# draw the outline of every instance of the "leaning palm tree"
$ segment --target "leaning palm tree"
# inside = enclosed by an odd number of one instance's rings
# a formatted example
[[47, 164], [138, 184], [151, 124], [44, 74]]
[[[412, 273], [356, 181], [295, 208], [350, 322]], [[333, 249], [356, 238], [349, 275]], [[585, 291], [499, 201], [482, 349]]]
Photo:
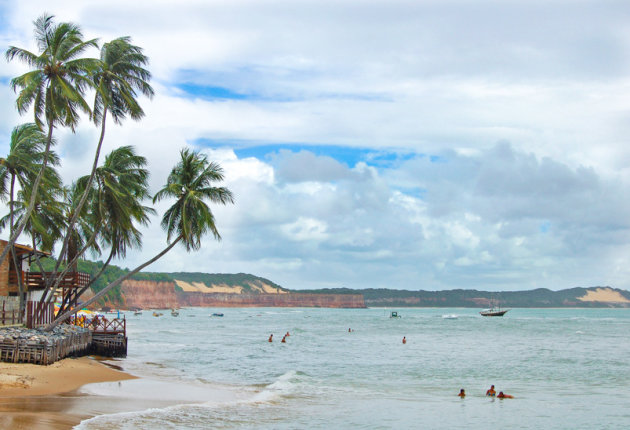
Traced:
[[[12, 46], [5, 53], [7, 61], [18, 59], [30, 66], [32, 70], [12, 80], [11, 85], [14, 91], [20, 90], [16, 102], [19, 113], [24, 115], [33, 105], [35, 122], [40, 129], [48, 128], [42, 168], [32, 184], [31, 200], [28, 207], [28, 213], [33, 211], [42, 176], [49, 161], [48, 156], [53, 139], [53, 130], [57, 125], [70, 127], [73, 132], [79, 120], [80, 111], [91, 113], [90, 107], [83, 98], [85, 91], [91, 84], [89, 74], [98, 60], [94, 59], [79, 58], [87, 48], [97, 46], [95, 39], [84, 41], [79, 27], [70, 23], [55, 24], [51, 15], [43, 15], [35, 21], [35, 38], [40, 52], [36, 54], [24, 49]], [[6, 256], [7, 251], [24, 229], [24, 223], [19, 223], [9, 240], [9, 244], [0, 256], [0, 265]], [[29, 219], [29, 213], [23, 220]]]
[[[120, 124], [128, 116], [135, 120], [139, 120], [144, 116], [144, 112], [137, 100], [138, 92], [150, 98], [155, 94], [148, 82], [151, 76], [150, 72], [143, 67], [148, 63], [148, 58], [143, 53], [141, 48], [131, 44], [129, 37], [121, 37], [103, 45], [101, 49], [100, 60], [92, 75], [93, 85], [96, 91], [92, 118], [96, 124], [101, 123], [101, 131], [94, 158], [92, 169], [84, 188], [87, 192], [91, 187], [95, 175], [105, 134], [107, 114], [111, 112], [111, 117], [116, 124]], [[77, 205], [77, 211], [70, 221], [68, 234], [64, 240], [61, 251], [63, 256], [69, 244], [73, 228], [88, 196], [86, 191]]]
[[[96, 170], [95, 178], [92, 188], [89, 192], [89, 202], [87, 211], [90, 215], [92, 224], [99, 230], [100, 249], [110, 248], [109, 254], [99, 273], [92, 277], [92, 281], [77, 292], [76, 300], [86, 291], [95, 280], [99, 278], [114, 257], [124, 258], [128, 249], [141, 247], [141, 233], [136, 225], [148, 225], [150, 215], [156, 212], [151, 208], [142, 205], [142, 201], [149, 197], [148, 188], [148, 181], [149, 173], [145, 168], [146, 162], [145, 158], [136, 154], [132, 146], [126, 146], [115, 149], [107, 156], [103, 165]], [[90, 178], [86, 176], [79, 179], [77, 183], [79, 188], [85, 187]], [[60, 313], [69, 305], [75, 306], [77, 300], [72, 303], [63, 303], [60, 309]]]
[[[213, 187], [212, 183], [224, 180], [222, 168], [216, 163], [207, 161], [207, 156], [185, 149], [180, 152], [181, 159], [172, 170], [167, 180], [167, 184], [154, 196], [154, 202], [170, 197], [175, 198], [176, 202], [165, 213], [162, 219], [161, 225], [167, 232], [167, 242], [170, 242], [166, 248], [154, 257], [114, 281], [81, 306], [87, 306], [103, 297], [107, 292], [149, 265], [156, 261], [168, 252], [178, 243], [182, 242], [187, 251], [200, 249], [201, 239], [206, 233], [211, 232], [217, 241], [221, 238], [215, 224], [215, 218], [206, 201], [223, 204], [233, 203], [232, 193], [225, 187]], [[73, 308], [56, 317], [53, 323], [47, 326], [48, 331], [62, 322], [75, 312]]]

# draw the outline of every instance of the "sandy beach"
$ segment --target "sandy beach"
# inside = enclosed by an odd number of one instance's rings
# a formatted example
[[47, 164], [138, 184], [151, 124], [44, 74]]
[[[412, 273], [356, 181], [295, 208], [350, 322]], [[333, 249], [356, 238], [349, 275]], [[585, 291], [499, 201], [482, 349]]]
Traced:
[[100, 408], [97, 403], [88, 408], [79, 404], [85, 396], [75, 391], [81, 386], [92, 383], [128, 380], [136, 377], [106, 365], [91, 357], [68, 358], [47, 366], [28, 364], [16, 364], [0, 362], [0, 428], [39, 430], [40, 429], [69, 429], [84, 419], [94, 415]]

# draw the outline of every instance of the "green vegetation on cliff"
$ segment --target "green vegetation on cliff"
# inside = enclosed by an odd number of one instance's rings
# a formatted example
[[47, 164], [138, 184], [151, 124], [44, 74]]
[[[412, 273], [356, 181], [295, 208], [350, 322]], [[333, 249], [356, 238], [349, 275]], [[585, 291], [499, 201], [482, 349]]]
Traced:
[[174, 272], [168, 274], [171, 278], [189, 283], [198, 282], [205, 284], [206, 286], [219, 285], [226, 285], [232, 287], [240, 286], [245, 291], [255, 293], [260, 292], [250, 286], [253, 285], [260, 287], [264, 285], [268, 285], [275, 289], [282, 291], [289, 291], [267, 279], [244, 273], [232, 274], [213, 274], [197, 272]]

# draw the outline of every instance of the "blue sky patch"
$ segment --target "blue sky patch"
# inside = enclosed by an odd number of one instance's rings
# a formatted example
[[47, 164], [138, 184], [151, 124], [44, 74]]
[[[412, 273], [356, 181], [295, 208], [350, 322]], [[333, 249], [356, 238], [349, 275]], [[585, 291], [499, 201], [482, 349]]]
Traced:
[[542, 233], [546, 233], [550, 230], [551, 226], [551, 222], [547, 221], [541, 223], [539, 227], [540, 232]]
[[407, 160], [424, 157], [426, 155], [409, 152], [402, 152], [332, 145], [312, 145], [296, 143], [276, 144], [249, 145], [244, 142], [219, 143], [204, 139], [199, 139], [194, 143], [200, 146], [216, 148], [232, 148], [238, 158], [244, 158], [253, 157], [263, 161], [269, 161], [272, 155], [284, 151], [288, 151], [296, 153], [302, 151], [308, 151], [318, 156], [327, 156], [350, 167], [355, 167], [358, 163], [363, 162], [370, 166], [381, 168], [392, 168]]
[[192, 97], [197, 97], [207, 99], [213, 99], [246, 100], [259, 98], [251, 94], [244, 94], [236, 92], [228, 88], [216, 86], [203, 86], [190, 83], [177, 84], [176, 87]]

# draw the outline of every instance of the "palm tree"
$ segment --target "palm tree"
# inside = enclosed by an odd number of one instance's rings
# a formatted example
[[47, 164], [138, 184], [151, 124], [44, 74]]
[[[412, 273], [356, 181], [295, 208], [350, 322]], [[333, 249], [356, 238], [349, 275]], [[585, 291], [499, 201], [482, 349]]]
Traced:
[[[110, 247], [109, 255], [102, 268], [92, 279], [89, 285], [78, 291], [77, 298], [81, 296], [104, 271], [114, 257], [125, 258], [128, 248], [141, 247], [141, 234], [136, 225], [148, 225], [149, 215], [154, 213], [154, 209], [142, 205], [142, 201], [149, 197], [148, 188], [148, 182], [149, 172], [145, 169], [146, 161], [144, 157], [137, 155], [132, 146], [124, 146], [112, 151], [105, 159], [104, 165], [96, 170], [92, 189], [88, 190], [89, 200], [88, 211], [91, 215], [93, 224], [100, 226], [100, 240], [102, 248]], [[86, 176], [79, 179], [77, 183], [79, 188], [85, 187], [90, 178]], [[65, 306], [61, 306], [60, 312], [64, 310]]]
[[[205, 201], [222, 204], [233, 203], [233, 195], [227, 188], [211, 186], [213, 182], [223, 181], [224, 177], [222, 168], [216, 163], [208, 161], [206, 156], [183, 148], [180, 153], [181, 159], [172, 170], [167, 180], [167, 184], [154, 196], [154, 203], [168, 197], [176, 198], [176, 203], [166, 211], [162, 219], [161, 225], [167, 232], [167, 239], [170, 243], [165, 249], [149, 260], [110, 284], [81, 306], [87, 306], [98, 300], [110, 290], [160, 258], [172, 249], [178, 243], [182, 241], [187, 251], [199, 249], [201, 245], [201, 237], [208, 232], [212, 232], [215, 239], [220, 240], [220, 236], [215, 224], [214, 216]], [[75, 311], [72, 309], [56, 317], [56, 320], [45, 329], [50, 330], [70, 316]]]
[[[11, 135], [9, 153], [6, 158], [0, 158], [0, 198], [8, 195], [9, 203], [9, 228], [11, 237], [15, 225], [13, 219], [16, 184], [22, 189], [30, 188], [42, 167], [44, 156], [44, 150], [46, 143], [46, 137], [34, 123], [26, 123], [14, 128]], [[61, 180], [55, 170], [49, 166], [45, 170], [44, 177], [49, 187], [60, 187]], [[59, 159], [54, 152], [49, 152], [50, 166], [55, 166], [59, 164]]]
[[[154, 95], [154, 91], [148, 83], [152, 74], [142, 67], [148, 63], [148, 59], [143, 53], [141, 48], [131, 44], [129, 37], [121, 37], [103, 45], [98, 65], [93, 74], [93, 85], [96, 91], [92, 118], [96, 124], [101, 123], [101, 131], [95, 154], [92, 170], [84, 189], [89, 190], [94, 179], [104, 138], [107, 115], [109, 111], [115, 123], [120, 124], [127, 115], [135, 120], [139, 120], [144, 116], [144, 112], [137, 100], [138, 92], [150, 98]], [[85, 192], [77, 206], [77, 211], [69, 223], [69, 234], [64, 240], [61, 253], [65, 252], [70, 240], [70, 234], [79, 214], [88, 196]]]
[[[42, 176], [49, 161], [49, 153], [52, 142], [53, 129], [56, 125], [69, 126], [73, 132], [79, 120], [80, 111], [91, 113], [90, 109], [83, 97], [86, 88], [90, 86], [89, 74], [98, 60], [79, 58], [88, 47], [97, 47], [96, 40], [83, 41], [79, 26], [69, 23], [54, 24], [52, 16], [44, 14], [35, 21], [35, 37], [40, 53], [36, 54], [24, 49], [11, 46], [5, 53], [7, 61], [18, 59], [30, 66], [32, 70], [12, 80], [11, 85], [14, 91], [20, 90], [16, 102], [19, 113], [24, 115], [33, 105], [35, 122], [41, 130], [46, 123], [48, 130], [42, 167], [32, 185], [31, 199], [24, 222], [28, 219], [34, 207]], [[24, 223], [19, 223], [9, 240], [9, 244], [0, 256], [0, 265], [4, 260], [7, 251], [14, 243], [24, 229]]]
[[[19, 198], [32, 193], [31, 187], [40, 170], [46, 189], [50, 191], [49, 197], [43, 199], [50, 202], [55, 200], [50, 197], [61, 187], [61, 180], [54, 167], [59, 164], [59, 159], [55, 153], [51, 151], [48, 155], [50, 166], [42, 167], [46, 157], [44, 150], [46, 143], [46, 137], [34, 123], [27, 123], [14, 128], [11, 135], [9, 154], [4, 158], [0, 158], [0, 198], [9, 200], [9, 213], [0, 222], [0, 230], [9, 227], [9, 237], [14, 237], [15, 226], [16, 204], [23, 210], [23, 205]], [[18, 224], [28, 227], [34, 240], [44, 227], [36, 219], [29, 219], [20, 212]], [[14, 267], [19, 267], [13, 241], [8, 244], [3, 255], [9, 252], [12, 256]], [[21, 277], [17, 276], [20, 301], [20, 309], [24, 310], [24, 288]], [[41, 204], [42, 200], [33, 199], [35, 205]], [[16, 197], [16, 184], [21, 190]], [[34, 218], [38, 218], [36, 213]]]

